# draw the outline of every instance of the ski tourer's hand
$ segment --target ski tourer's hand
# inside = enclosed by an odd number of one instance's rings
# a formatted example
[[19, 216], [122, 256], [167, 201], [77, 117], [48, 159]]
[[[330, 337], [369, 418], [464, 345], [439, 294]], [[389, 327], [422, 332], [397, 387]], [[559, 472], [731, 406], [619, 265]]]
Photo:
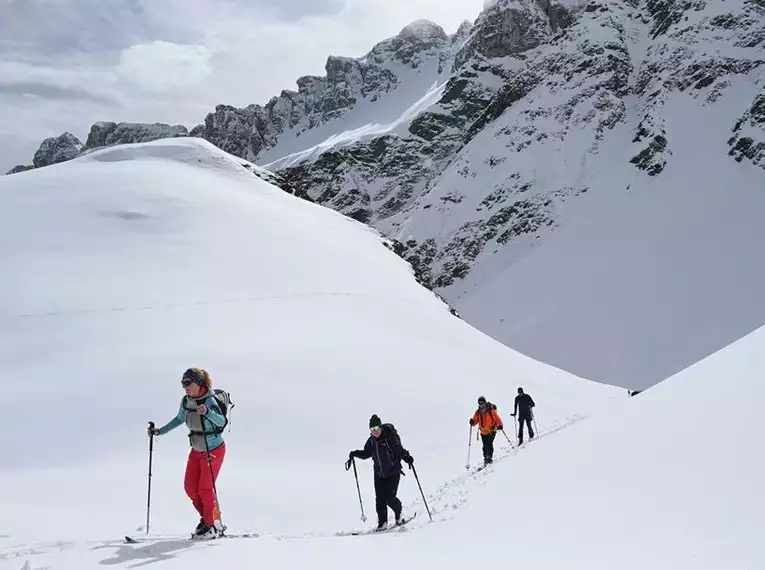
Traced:
[[471, 418], [469, 421], [470, 426], [474, 426], [475, 424], [474, 420]]
[[414, 462], [414, 458], [410, 455], [405, 458], [404, 459], [404, 460], [408, 465], [410, 469], [411, 469]]
[[496, 428], [497, 430], [501, 431], [503, 430], [503, 426], [501, 425], [497, 425]]
[[156, 436], [160, 435], [159, 434], [159, 429], [153, 427], [153, 424], [150, 424], [147, 430], [149, 437]]
[[349, 458], [345, 463], [345, 469], [346, 471], [349, 470], [352, 464], [353, 459], [351, 458]]
[[513, 416], [511, 417], [516, 417], [516, 413], [513, 413], [509, 415]]
[[198, 405], [197, 411], [199, 415], [203, 416], [207, 414], [208, 408], [203, 404], [199, 406]]

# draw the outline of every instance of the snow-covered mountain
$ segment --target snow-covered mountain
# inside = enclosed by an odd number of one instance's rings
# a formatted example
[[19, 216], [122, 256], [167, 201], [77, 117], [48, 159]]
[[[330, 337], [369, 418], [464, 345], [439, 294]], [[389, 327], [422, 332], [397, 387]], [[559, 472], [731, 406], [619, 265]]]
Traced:
[[189, 133], [277, 174], [281, 185], [384, 232], [415, 267], [423, 282], [448, 300], [466, 320], [513, 348], [588, 378], [638, 388], [652, 385], [765, 323], [765, 270], [755, 263], [765, 232], [759, 221], [765, 213], [765, 113], [765, 7], [760, 0], [587, 0], [497, 0], [451, 35], [433, 23], [419, 20], [357, 58], [329, 56], [324, 77], [300, 77], [297, 91], [285, 91], [265, 104], [239, 108], [221, 105]]
[[[0, 460], [0, 570], [152, 567], [161, 570], [253, 566], [387, 569], [395, 558], [403, 567], [461, 569], [482, 556], [535, 569], [711, 570], [761, 568], [764, 464], [760, 452], [764, 328], [632, 399], [619, 389], [588, 382], [514, 352], [451, 315], [446, 305], [414, 281], [411, 268], [385, 246], [387, 240], [367, 226], [288, 194], [257, 177], [237, 159], [194, 137], [101, 149], [68, 162], [0, 179], [0, 207], [6, 215], [0, 258], [6, 271], [0, 289], [3, 377], [15, 404], [6, 408]], [[223, 517], [231, 532], [254, 529], [258, 539], [192, 542], [185, 538], [197, 519], [182, 487], [188, 444], [183, 428], [157, 439], [153, 451], [150, 537], [141, 544], [125, 544], [123, 534], [143, 535], [146, 512], [148, 443], [145, 422], [170, 419], [180, 400], [180, 374], [190, 364], [209, 367], [216, 387], [230, 390], [236, 404], [225, 436], [228, 450], [217, 486]], [[395, 424], [411, 453], [433, 520], [431, 524], [413, 473], [407, 470], [399, 491], [407, 512], [418, 515], [402, 532], [352, 538], [337, 533], [373, 526], [374, 507], [370, 464], [359, 462], [359, 487], [368, 521], [362, 524], [354, 475], [343, 467], [348, 451], [364, 444], [371, 412]], [[465, 470], [468, 421], [479, 393], [496, 402], [508, 428], [516, 385], [522, 384], [536, 400], [539, 438], [517, 449], [498, 436], [494, 464], [483, 471]], [[731, 425], [711, 430], [710, 417], [735, 400]], [[472, 441], [472, 466], [480, 460], [479, 442]]]
[[[383, 570], [396, 556], [404, 567], [460, 569], [486, 554], [486, 544], [508, 546], [492, 558], [534, 568], [739, 570], [762, 567], [763, 460], [758, 452], [765, 365], [763, 328], [635, 398], [522, 356], [452, 316], [446, 305], [414, 281], [411, 268], [386, 247], [386, 239], [363, 224], [290, 195], [256, 177], [237, 159], [194, 137], [107, 148], [67, 162], [0, 179], [0, 207], [6, 215], [0, 258], [5, 271], [0, 287], [0, 359], [15, 406], [6, 406], [0, 443], [4, 459], [0, 463], [0, 570], [38, 569], [73, 570], [104, 567], [202, 570], [213, 567], [269, 566]], [[180, 397], [180, 374], [191, 363], [209, 368], [216, 387], [230, 390], [234, 399], [225, 462], [216, 486], [229, 531], [254, 530], [262, 536], [253, 540], [188, 541], [196, 516], [182, 489], [188, 443], [183, 428], [157, 439], [152, 454], [151, 535], [140, 544], [124, 544], [123, 534], [144, 537], [148, 474], [146, 420], [162, 422], [175, 414]], [[364, 445], [372, 412], [395, 424], [411, 454], [433, 519], [431, 523], [412, 472], [407, 470], [399, 491], [407, 512], [418, 515], [403, 531], [363, 538], [337, 534], [371, 526], [375, 518], [370, 463], [359, 462], [359, 487], [368, 521], [362, 524], [354, 475], [342, 467], [349, 450]], [[479, 393], [496, 402], [508, 428], [515, 387], [521, 383], [536, 400], [539, 438], [517, 449], [498, 436], [494, 464], [483, 471], [465, 470], [468, 421]], [[710, 430], [710, 415], [720, 410], [721, 398], [735, 398], [733, 423]], [[472, 440], [470, 464], [480, 461], [480, 444]]]
[[[414, 280], [410, 266], [394, 254], [375, 230], [330, 210], [289, 195], [255, 176], [236, 158], [199, 139], [176, 139], [102, 149], [66, 163], [0, 178], [0, 206], [7, 216], [0, 254], [5, 273], [0, 290], [0, 355], [17, 400], [31, 403], [5, 409], [5, 421], [24, 430], [5, 429], [0, 437], [5, 459], [0, 462], [0, 505], [7, 519], [0, 532], [0, 568], [21, 566], [11, 546], [45, 540], [120, 538], [145, 519], [147, 421], [165, 422], [176, 413], [180, 395], [180, 375], [190, 364], [208, 367], [217, 386], [231, 391], [235, 403], [226, 437], [230, 449], [219, 486], [224, 515], [233, 529], [249, 526], [275, 533], [337, 530], [359, 519], [353, 477], [342, 468], [349, 451], [364, 445], [371, 413], [396, 424], [415, 458], [424, 484], [432, 494], [445, 474], [464, 471], [469, 419], [481, 394], [496, 402], [509, 425], [516, 385], [523, 385], [539, 404], [538, 428], [546, 434], [627, 398], [623, 390], [590, 383], [516, 353], [454, 317], [444, 303]], [[181, 486], [188, 440], [181, 430], [158, 439], [154, 452], [152, 528], [157, 531], [185, 531], [197, 523]], [[368, 463], [360, 465], [367, 514], [373, 516]], [[410, 503], [419, 496], [415, 482], [406, 476], [401, 497]], [[480, 444], [473, 442], [472, 464], [480, 460]], [[438, 506], [442, 519], [451, 515], [445, 504]]]

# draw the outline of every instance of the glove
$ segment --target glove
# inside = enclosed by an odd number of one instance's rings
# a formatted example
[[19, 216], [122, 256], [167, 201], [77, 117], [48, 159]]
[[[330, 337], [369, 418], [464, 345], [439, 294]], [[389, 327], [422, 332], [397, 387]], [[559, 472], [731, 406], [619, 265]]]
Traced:
[[412, 468], [414, 461], [413, 457], [410, 455], [408, 455], [408, 456], [404, 458], [405, 463], [407, 463], [410, 469]]
[[156, 428], [151, 425], [147, 428], [147, 432], [149, 436], [150, 437], [159, 435], [159, 429]]
[[469, 421], [470, 426], [474, 426], [475, 425], [475, 421], [471, 418]]
[[497, 425], [496, 428], [498, 431], [502, 431], [503, 430], [503, 426], [501, 425]]
[[516, 413], [509, 414], [513, 417], [517, 416], [516, 415]]

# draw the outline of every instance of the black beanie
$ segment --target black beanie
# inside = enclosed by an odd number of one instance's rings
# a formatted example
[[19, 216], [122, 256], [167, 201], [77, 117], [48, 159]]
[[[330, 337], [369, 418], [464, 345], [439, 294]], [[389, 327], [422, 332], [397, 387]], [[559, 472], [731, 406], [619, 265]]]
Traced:
[[370, 429], [374, 427], [381, 427], [382, 423], [379, 417], [375, 414], [373, 414], [370, 419], [369, 422], [369, 427]]

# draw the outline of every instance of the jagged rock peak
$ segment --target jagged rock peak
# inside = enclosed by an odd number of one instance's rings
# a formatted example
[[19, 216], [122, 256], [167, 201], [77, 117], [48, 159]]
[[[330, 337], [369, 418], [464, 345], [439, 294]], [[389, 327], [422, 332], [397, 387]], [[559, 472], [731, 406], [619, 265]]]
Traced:
[[466, 40], [473, 31], [475, 26], [472, 22], [468, 20], [464, 20], [458, 27], [455, 33], [451, 37], [452, 43], [456, 45]]
[[441, 26], [429, 20], [423, 19], [419, 19], [405, 26], [398, 35], [398, 37], [407, 38], [413, 38], [422, 40], [431, 38], [436, 39], [445, 40], [447, 35]]
[[147, 142], [159, 139], [188, 136], [188, 131], [184, 125], [170, 125], [163, 123], [133, 123], [97, 122], [92, 125], [85, 146], [86, 150], [119, 144], [125, 144]]
[[67, 161], [76, 157], [82, 150], [83, 146], [81, 141], [75, 136], [68, 131], [59, 136], [47, 138], [43, 141], [34, 156], [33, 161], [34, 167], [38, 168]]
[[455, 71], [474, 56], [482, 56], [486, 58], [498, 58], [515, 55], [536, 47], [551, 36], [552, 28], [550, 19], [551, 9], [550, 2], [546, 0], [495, 0], [486, 4], [477, 20], [471, 38], [462, 48], [455, 58], [454, 65]]
[[32, 165], [17, 165], [7, 172], [6, 175], [9, 175], [18, 173], [30, 170], [33, 170], [35, 167]]
[[422, 19], [413, 22], [404, 27], [396, 36], [387, 39], [374, 46], [362, 60], [369, 63], [381, 65], [395, 60], [415, 68], [419, 66], [428, 52], [436, 55], [448, 45], [449, 38], [443, 28], [430, 21]]

